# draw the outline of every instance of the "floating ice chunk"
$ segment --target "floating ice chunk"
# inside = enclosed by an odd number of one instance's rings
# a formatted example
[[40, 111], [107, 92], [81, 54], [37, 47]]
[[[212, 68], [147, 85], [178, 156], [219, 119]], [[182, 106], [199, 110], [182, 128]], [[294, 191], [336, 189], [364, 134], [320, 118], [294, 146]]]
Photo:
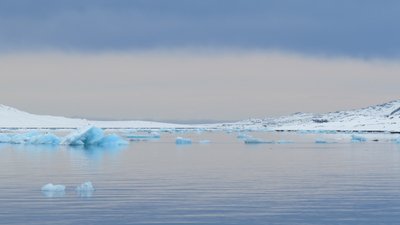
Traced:
[[10, 143], [12, 138], [11, 138], [9, 134], [0, 134], [0, 143]]
[[313, 132], [309, 130], [308, 130], [298, 130], [297, 133], [302, 134], [309, 134]]
[[148, 134], [131, 134], [126, 136], [127, 138], [136, 140], [140, 140], [155, 139], [159, 139], [161, 137], [160, 133], [156, 132], [152, 132]]
[[57, 145], [61, 143], [60, 138], [53, 134], [48, 133], [44, 134], [34, 131], [35, 132], [31, 132], [19, 134], [10, 135], [12, 134], [1, 134], [0, 137], [0, 143], [21, 144], [42, 145]]
[[78, 131], [73, 132], [63, 139], [63, 144], [67, 144], [72, 146], [81, 145], [92, 145], [97, 142], [104, 137], [104, 133], [102, 129], [92, 126], [88, 126], [83, 128], [76, 130]]
[[43, 135], [38, 135], [31, 138], [29, 144], [46, 145], [59, 145], [61, 141], [60, 138], [53, 134], [41, 134]]
[[63, 185], [55, 185], [51, 183], [50, 183], [48, 184], [47, 184], [43, 186], [42, 185], [41, 191], [48, 192], [65, 192], [66, 187]]
[[351, 141], [355, 143], [364, 142], [368, 141], [367, 140], [365, 137], [354, 135], [351, 136]]
[[15, 144], [23, 144], [30, 143], [30, 140], [34, 137], [40, 135], [40, 133], [36, 131], [33, 131], [31, 132], [19, 134], [16, 134], [12, 136], [11, 135], [11, 139], [10, 143]]
[[275, 142], [278, 144], [291, 144], [295, 142], [288, 140], [287, 140], [279, 140]]
[[109, 135], [108, 135], [99, 140], [96, 144], [95, 142], [94, 144], [101, 147], [110, 147], [114, 146], [127, 145], [128, 143], [128, 142], [124, 140], [119, 136], [115, 134], [111, 134]]
[[275, 142], [273, 141], [268, 141], [256, 138], [250, 137], [245, 139], [244, 138], [244, 143], [247, 144], [272, 144]]
[[127, 144], [127, 142], [117, 135], [114, 134], [110, 135], [104, 135], [104, 131], [101, 129], [93, 126], [89, 126], [77, 130], [77, 131], [73, 132], [63, 139], [62, 144], [70, 145], [73, 146], [77, 146], [81, 145], [86, 146], [103, 146], [101, 147], [112, 146], [123, 145]]
[[200, 140], [199, 143], [202, 144], [208, 144], [212, 142], [209, 140]]
[[326, 140], [322, 139], [319, 139], [315, 140], [315, 143], [318, 144], [327, 144], [328, 142]]
[[251, 137], [251, 136], [245, 133], [239, 133], [237, 136], [238, 139], [246, 139]]
[[76, 191], [79, 192], [91, 192], [95, 191], [95, 189], [93, 185], [92, 186], [92, 182], [88, 181], [84, 183], [83, 183], [76, 187]]
[[397, 144], [400, 144], [400, 138], [395, 138], [397, 139], [392, 139], [393, 142]]
[[92, 196], [95, 189], [90, 181], [83, 183], [76, 187], [76, 191], [77, 193], [80, 197], [90, 197]]
[[178, 145], [188, 144], [192, 144], [192, 140], [187, 138], [179, 137], [177, 137], [175, 143]]

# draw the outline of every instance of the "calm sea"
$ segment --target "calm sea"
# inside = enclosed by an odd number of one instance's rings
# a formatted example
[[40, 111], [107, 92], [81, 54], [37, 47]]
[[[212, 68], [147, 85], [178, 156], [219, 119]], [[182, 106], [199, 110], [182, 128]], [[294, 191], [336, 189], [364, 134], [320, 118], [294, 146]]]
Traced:
[[[400, 145], [387, 142], [350, 143], [346, 140], [335, 139], [337, 143], [329, 144], [313, 144], [316, 136], [260, 133], [256, 135], [263, 138], [293, 140], [291, 144], [272, 144], [246, 145], [236, 138], [236, 134], [214, 133], [197, 134], [179, 134], [184, 137], [191, 137], [194, 141], [193, 145], [177, 146], [174, 141], [175, 134], [163, 134], [160, 140], [133, 142], [127, 147], [118, 149], [78, 149], [63, 147], [54, 148], [42, 146], [0, 145], [0, 224], [144, 224], [290, 224], [400, 224]], [[46, 183], [62, 184], [67, 186], [65, 193], [44, 193], [39, 189]], [[77, 193], [74, 187], [86, 181], [91, 181], [97, 190], [92, 193]], [[206, 139], [211, 140], [210, 144], [200, 144], [195, 142]]]

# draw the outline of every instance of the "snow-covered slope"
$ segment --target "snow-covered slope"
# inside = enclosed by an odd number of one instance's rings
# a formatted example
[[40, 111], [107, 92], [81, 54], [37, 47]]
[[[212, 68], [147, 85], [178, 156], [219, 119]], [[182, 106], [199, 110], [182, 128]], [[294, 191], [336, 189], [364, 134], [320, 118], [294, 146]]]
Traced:
[[37, 115], [24, 112], [14, 108], [4, 105], [0, 105], [0, 128], [77, 128], [89, 125], [93, 125], [102, 128], [169, 128], [184, 127], [182, 128], [191, 127], [188, 125], [182, 125], [162, 123], [145, 121], [92, 121], [84, 119], [74, 119], [62, 117], [54, 116]]
[[93, 121], [82, 119], [74, 119], [62, 117], [36, 115], [24, 112], [8, 106], [0, 105], [0, 128], [75, 128], [92, 125], [102, 128], [179, 128], [198, 129], [244, 130], [327, 130], [356, 131], [393, 131], [400, 132], [400, 100], [397, 100], [383, 104], [355, 110], [333, 112], [324, 114], [304, 113], [298, 113], [288, 116], [274, 118], [254, 119], [232, 123], [193, 125], [185, 125], [143, 121]]
[[72, 119], [63, 117], [49, 116], [36, 115], [21, 111], [11, 107], [3, 105], [0, 105], [0, 127], [3, 128], [36, 128], [34, 127], [40, 128], [44, 127], [49, 128], [71, 128], [84, 126], [89, 124], [88, 120], [80, 119]]
[[353, 131], [400, 131], [400, 99], [383, 104], [355, 110], [333, 112], [324, 114], [304, 113], [298, 113], [288, 116], [273, 118], [268, 118], [261, 120], [254, 120], [244, 121], [240, 123], [236, 123], [236, 126], [240, 126], [240, 124], [246, 124], [245, 127], [256, 129], [287, 130], [330, 130]]

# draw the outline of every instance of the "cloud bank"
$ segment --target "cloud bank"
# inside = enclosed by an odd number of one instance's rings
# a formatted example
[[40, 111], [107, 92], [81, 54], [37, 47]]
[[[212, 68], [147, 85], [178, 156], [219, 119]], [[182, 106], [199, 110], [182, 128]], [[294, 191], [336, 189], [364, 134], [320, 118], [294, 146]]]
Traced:
[[100, 52], [187, 48], [205, 48], [253, 50], [278, 50], [310, 54], [319, 54], [367, 58], [382, 57], [387, 58], [398, 57], [400, 52], [400, 31], [399, 27], [400, 15], [400, 2], [395, 0], [378, 1], [374, 0], [319, 0], [286, 1], [276, 0], [204, 0], [198, 1], [176, 0], [114, 0], [72, 0], [64, 1], [42, 0], [1, 0], [0, 5], [0, 52], [49, 51], [82, 52]]

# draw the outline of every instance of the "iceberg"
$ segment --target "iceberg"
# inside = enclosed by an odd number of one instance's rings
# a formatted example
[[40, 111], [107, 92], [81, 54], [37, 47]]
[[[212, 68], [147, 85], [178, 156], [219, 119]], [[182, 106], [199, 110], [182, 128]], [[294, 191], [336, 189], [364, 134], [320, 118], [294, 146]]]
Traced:
[[10, 143], [11, 142], [11, 138], [10, 135], [6, 134], [0, 134], [0, 143]]
[[192, 144], [192, 140], [187, 138], [179, 137], [177, 137], [175, 142], [177, 145]]
[[199, 144], [208, 144], [212, 142], [209, 140], [201, 140], [200, 139]]
[[251, 136], [247, 134], [243, 133], [239, 133], [237, 136], [238, 139], [244, 139], [252, 137]]
[[35, 132], [27, 132], [29, 133], [15, 134], [1, 134], [0, 137], [0, 143], [21, 144], [42, 145], [59, 145], [61, 141], [60, 138], [53, 134], [49, 133], [41, 134], [43, 133]]
[[111, 134], [106, 136], [105, 136], [96, 143], [95, 144], [96, 146], [105, 147], [112, 147], [124, 145], [128, 145], [128, 142], [123, 139], [119, 136], [115, 134]]
[[25, 144], [30, 143], [30, 140], [36, 136], [40, 135], [40, 133], [36, 131], [31, 131], [33, 132], [23, 133], [19, 134], [11, 135], [11, 139], [10, 143], [13, 144]]
[[46, 192], [64, 192], [66, 188], [64, 185], [55, 185], [51, 183], [49, 183], [47, 184], [43, 186], [42, 185], [41, 191]]
[[[393, 139], [392, 141], [397, 144], [400, 144], [400, 138], [395, 138], [397, 139]], [[1, 141], [1, 137], [0, 139]]]
[[161, 137], [160, 133], [156, 132], [152, 132], [148, 134], [134, 134], [126, 135], [126, 139], [127, 138], [135, 140], [142, 140], [155, 139], [159, 139]]
[[35, 136], [31, 138], [29, 144], [42, 145], [58, 145], [61, 143], [61, 139], [57, 136], [53, 134], [47, 133], [49, 134], [43, 134]]
[[76, 187], [76, 191], [79, 192], [91, 192], [95, 191], [95, 189], [93, 185], [92, 186], [92, 182], [88, 181], [86, 182], [85, 182]]
[[128, 144], [128, 142], [124, 140], [119, 136], [115, 134], [107, 135], [105, 135], [103, 130], [99, 128], [93, 126], [89, 126], [77, 130], [77, 131], [73, 132], [63, 139], [62, 144], [73, 146], [97, 146], [104, 147], [124, 145]]
[[291, 144], [295, 142], [288, 140], [287, 140], [279, 140], [275, 142], [278, 144]]
[[76, 193], [77, 193], [79, 197], [85, 197], [87, 198], [92, 196], [95, 189], [90, 181], [83, 183], [76, 187]]
[[244, 143], [247, 144], [272, 144], [275, 142], [273, 141], [268, 141], [252, 137], [250, 137], [245, 139], [244, 138]]
[[355, 143], [366, 142], [367, 140], [365, 137], [354, 135], [351, 136], [351, 141]]
[[326, 140], [322, 139], [319, 139], [315, 140], [315, 143], [318, 144], [327, 144], [328, 142]]

